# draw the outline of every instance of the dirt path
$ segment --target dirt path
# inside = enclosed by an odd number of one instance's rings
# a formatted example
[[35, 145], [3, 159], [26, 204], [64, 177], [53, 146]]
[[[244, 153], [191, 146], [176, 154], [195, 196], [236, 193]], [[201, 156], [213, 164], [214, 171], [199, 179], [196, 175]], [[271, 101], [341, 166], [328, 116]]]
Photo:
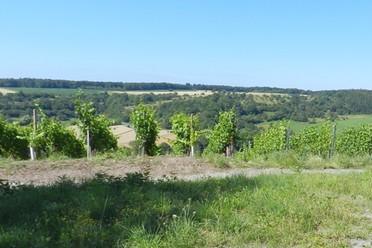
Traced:
[[[199, 159], [184, 157], [155, 157], [153, 158], [145, 158], [141, 159], [135, 158], [130, 158], [127, 160], [104, 160], [100, 161], [78, 160], [52, 161], [23, 161], [4, 163], [0, 164], [0, 179], [4, 179], [14, 183], [39, 185], [52, 183], [64, 177], [77, 181], [93, 177], [98, 173], [103, 173], [118, 177], [123, 177], [128, 173], [149, 171], [151, 179], [176, 178], [186, 180], [198, 180], [211, 177], [216, 178], [220, 178], [242, 174], [248, 177], [253, 177], [264, 174], [266, 175], [277, 174], [291, 174], [296, 172], [289, 169], [280, 169], [270, 168], [266, 169], [244, 168], [217, 168], [209, 163]], [[328, 169], [324, 170], [304, 170], [300, 173], [326, 173], [330, 174], [351, 173], [360, 173], [365, 170], [352, 169], [344, 170], [339, 169], [337, 170]]]

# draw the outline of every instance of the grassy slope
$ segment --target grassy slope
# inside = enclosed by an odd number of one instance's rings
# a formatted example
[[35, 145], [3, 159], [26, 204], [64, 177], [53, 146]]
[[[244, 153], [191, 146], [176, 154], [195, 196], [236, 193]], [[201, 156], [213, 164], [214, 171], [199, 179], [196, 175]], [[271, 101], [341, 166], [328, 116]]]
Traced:
[[350, 115], [352, 116], [347, 116], [347, 119], [345, 120], [336, 121], [338, 129], [343, 130], [341, 129], [345, 129], [347, 127], [357, 127], [362, 124], [372, 124], [372, 115]]
[[[167, 90], [144, 91], [134, 91], [114, 90], [92, 89], [83, 89], [84, 93], [88, 94], [101, 93], [106, 91], [110, 94], [119, 93], [126, 93], [136, 95], [149, 93], [158, 94], [167, 94], [176, 93], [179, 95], [202, 96], [210, 95], [214, 92], [210, 91], [196, 90], [195, 91], [185, 90], [171, 90], [165, 91]], [[0, 90], [3, 89], [13, 92], [20, 92], [32, 94], [35, 93], [46, 93], [60, 95], [75, 95], [80, 90], [78, 89], [53, 88], [38, 88], [18, 87], [8, 88], [0, 88]]]
[[247, 178], [240, 176], [224, 179], [210, 179], [202, 181], [160, 181], [156, 182], [148, 181], [143, 174], [131, 174], [124, 179], [99, 176], [80, 185], [76, 185], [69, 180], [61, 180], [57, 185], [38, 187], [24, 186], [17, 190], [9, 190], [4, 184], [0, 189], [0, 247], [72, 247], [248, 247], [259, 247], [263, 245], [270, 247], [347, 247], [351, 239], [368, 240], [372, 231], [372, 221], [369, 216], [372, 210], [371, 171], [361, 174], [335, 175], [311, 174], [302, 174], [271, 176], [261, 176], [254, 178]]
[[[29, 94], [41, 93], [45, 93], [59, 95], [75, 95], [78, 93], [79, 89], [73, 89], [53, 88], [37, 88], [19, 87], [15, 87], [11, 88], [3, 88], [5, 89], [17, 92], [23, 91], [21, 92]], [[101, 93], [105, 92], [104, 90], [98, 89], [100, 90], [88, 89], [83, 89], [84, 93], [88, 94]]]

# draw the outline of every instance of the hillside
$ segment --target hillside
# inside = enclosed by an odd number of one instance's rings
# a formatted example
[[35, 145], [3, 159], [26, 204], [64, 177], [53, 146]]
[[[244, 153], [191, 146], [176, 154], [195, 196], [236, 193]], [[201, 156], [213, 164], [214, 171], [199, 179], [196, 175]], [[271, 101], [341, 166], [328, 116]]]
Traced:
[[[127, 123], [132, 109], [140, 102], [153, 105], [161, 126], [166, 129], [170, 128], [169, 118], [176, 112], [185, 112], [189, 114], [198, 114], [201, 119], [201, 128], [206, 128], [215, 123], [218, 112], [234, 108], [239, 116], [241, 128], [252, 128], [252, 124], [283, 119], [304, 122], [309, 122], [313, 119], [330, 117], [334, 119], [343, 115], [372, 114], [372, 91], [366, 90], [347, 90], [314, 92], [289, 89], [282, 89], [263, 87], [227, 87], [226, 89], [222, 86], [216, 91], [212, 91], [214, 86], [162, 84], [148, 83], [140, 83], [132, 87], [135, 91], [118, 90], [109, 84], [91, 82], [91, 84], [82, 84], [87, 101], [92, 101], [99, 114], [104, 114], [115, 120], [117, 124]], [[0, 114], [9, 121], [19, 121], [26, 124], [37, 102], [49, 117], [55, 117], [63, 122], [74, 118], [74, 100], [78, 91], [77, 87], [79, 82], [62, 81], [63, 84], [55, 80], [40, 80], [44, 83], [35, 84], [39, 80], [0, 80], [0, 86], [13, 86], [2, 91], [17, 93], [0, 95]], [[137, 90], [140, 88], [152, 89], [154, 90]]]
[[[167, 83], [122, 83], [77, 81], [38, 79], [0, 79], [0, 85], [6, 93], [16, 92], [11, 94], [0, 94], [0, 116], [9, 123], [16, 122], [23, 126], [31, 124], [32, 111], [37, 103], [48, 117], [52, 117], [69, 125], [76, 124], [75, 106], [74, 101], [79, 90], [78, 87], [84, 88], [84, 101], [92, 103], [98, 114], [102, 114], [113, 120], [115, 125], [122, 125], [129, 126], [131, 112], [141, 102], [152, 107], [155, 111], [155, 116], [160, 128], [164, 130], [171, 130], [170, 117], [176, 113], [182, 112], [199, 117], [197, 129], [202, 130], [211, 129], [217, 122], [219, 112], [233, 109], [237, 116], [238, 139], [234, 147], [238, 150], [249, 141], [264, 127], [279, 120], [290, 120], [293, 124], [296, 131], [305, 126], [323, 122], [328, 118], [342, 124], [347, 122], [342, 119], [355, 120], [344, 126], [356, 126], [369, 121], [369, 117], [372, 113], [372, 90], [355, 90], [321, 91], [315, 92], [296, 89], [282, 89], [266, 87], [244, 87], [195, 85], [187, 84], [183, 85]], [[134, 138], [134, 133], [127, 130], [121, 130], [114, 134], [119, 134], [119, 145], [127, 146]], [[205, 148], [207, 143], [205, 135], [198, 144], [200, 149]], [[168, 134], [164, 131], [159, 142], [167, 141]], [[362, 120], [352, 116], [364, 116]]]

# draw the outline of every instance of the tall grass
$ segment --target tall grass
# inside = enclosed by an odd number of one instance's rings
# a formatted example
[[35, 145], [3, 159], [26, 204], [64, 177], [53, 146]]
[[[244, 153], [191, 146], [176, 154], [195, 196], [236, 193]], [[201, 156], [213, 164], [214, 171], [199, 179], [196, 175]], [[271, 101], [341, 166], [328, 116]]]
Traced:
[[357, 169], [372, 169], [372, 156], [368, 155], [362, 156], [355, 156], [351, 157], [346, 155], [340, 154], [334, 154], [330, 159], [321, 157], [314, 155], [309, 155], [303, 156], [299, 155], [292, 151], [280, 151], [263, 155], [259, 155], [247, 162], [242, 161], [238, 156], [230, 161], [230, 165], [237, 167], [279, 168], [287, 168], [296, 170], [307, 169], [348, 169], [352, 168]]
[[149, 181], [147, 173], [131, 173], [122, 178], [117, 178], [99, 174], [95, 178], [76, 184], [64, 177], [55, 185], [40, 186], [20, 186], [12, 189], [5, 181], [0, 186], [0, 247], [261, 247], [348, 247], [350, 239], [371, 239], [372, 223], [370, 219], [363, 217], [363, 213], [372, 212], [372, 192], [370, 188], [372, 173], [368, 172], [361, 174], [335, 175], [310, 174], [300, 174], [247, 178], [240, 176], [222, 179], [210, 179], [202, 181]]

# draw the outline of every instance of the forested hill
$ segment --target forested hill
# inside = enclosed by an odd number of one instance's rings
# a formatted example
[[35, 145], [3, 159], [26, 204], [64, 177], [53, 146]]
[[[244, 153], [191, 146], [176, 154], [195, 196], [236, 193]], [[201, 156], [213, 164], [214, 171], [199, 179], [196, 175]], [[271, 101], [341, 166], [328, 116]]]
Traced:
[[[140, 102], [151, 105], [156, 111], [156, 117], [162, 128], [170, 128], [170, 119], [173, 114], [179, 112], [198, 115], [201, 129], [209, 128], [216, 123], [219, 111], [227, 111], [233, 108], [238, 116], [238, 125], [241, 130], [254, 130], [253, 125], [261, 123], [284, 119], [305, 122], [315, 122], [317, 118], [330, 118], [335, 119], [339, 116], [362, 114], [372, 114], [372, 90], [303, 91], [296, 89], [282, 89], [266, 87], [233, 87], [229, 86], [185, 85], [166, 83], [122, 83], [84, 82], [60, 80], [36, 79], [0, 79], [0, 87], [10, 88], [21, 87], [12, 94], [0, 94], [0, 117], [10, 122], [16, 121], [23, 125], [30, 123], [32, 112], [36, 103], [42, 108], [48, 117], [55, 117], [59, 120], [64, 121], [76, 118], [74, 104], [77, 92], [76, 88], [87, 89], [86, 100], [93, 103], [99, 114], [103, 114], [119, 123], [128, 123], [132, 111]], [[215, 91], [200, 97], [178, 94], [182, 90], [201, 90]], [[33, 91], [25, 88], [61, 88], [70, 90]], [[130, 90], [142, 91], [142, 94], [131, 94], [117, 91]], [[151, 92], [157, 90], [170, 91], [166, 94], [155, 94]], [[246, 93], [248, 92], [261, 92], [259, 93]], [[269, 94], [273, 92], [282, 94]], [[217, 86], [218, 90], [212, 88]]]
[[218, 85], [188, 84], [180, 84], [161, 82], [145, 82], [147, 83], [140, 82], [136, 83], [128, 82], [106, 82], [84, 81], [61, 80], [43, 79], [24, 78], [18, 79], [7, 78], [5, 79], [0, 79], [0, 87], [16, 87], [39, 88], [54, 88], [75, 89], [79, 88], [86, 89], [124, 90], [131, 91], [145, 90], [147, 91], [154, 90], [208, 90], [215, 91], [238, 92], [256, 92], [275, 93], [298, 94], [309, 94], [312, 92], [309, 91], [291, 88], [261, 87], [251, 86], [253, 87], [242, 87]]

